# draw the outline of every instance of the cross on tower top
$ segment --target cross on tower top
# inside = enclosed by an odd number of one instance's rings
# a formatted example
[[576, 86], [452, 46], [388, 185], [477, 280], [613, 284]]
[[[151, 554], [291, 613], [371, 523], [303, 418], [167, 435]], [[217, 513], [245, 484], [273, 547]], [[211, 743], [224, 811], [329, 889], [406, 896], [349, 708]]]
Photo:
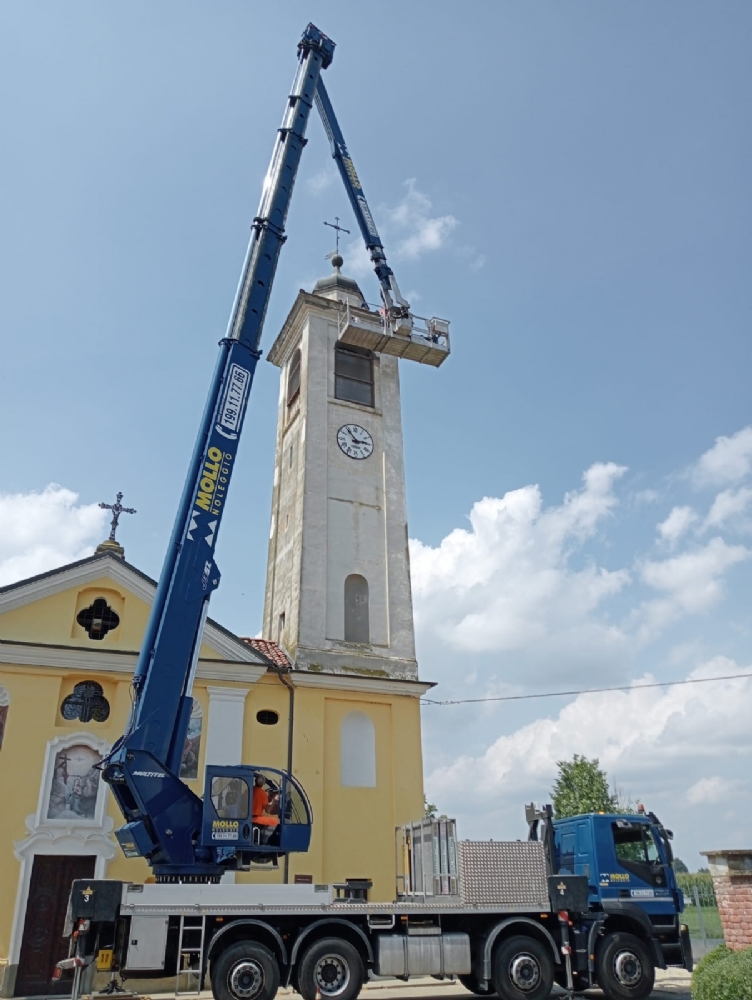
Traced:
[[335, 215], [335, 224], [330, 223], [325, 220], [323, 224], [335, 229], [336, 233], [336, 254], [339, 255], [339, 249], [340, 233], [345, 231], [349, 236], [350, 231], [339, 225], [339, 217]]
[[113, 513], [110, 530], [109, 541], [117, 544], [115, 536], [119, 521], [120, 514], [124, 513], [133, 514], [137, 512], [134, 508], [123, 507], [121, 503], [123, 496], [123, 492], [118, 492], [116, 498], [116, 502], [112, 505], [102, 502], [97, 505], [101, 508], [111, 510]]

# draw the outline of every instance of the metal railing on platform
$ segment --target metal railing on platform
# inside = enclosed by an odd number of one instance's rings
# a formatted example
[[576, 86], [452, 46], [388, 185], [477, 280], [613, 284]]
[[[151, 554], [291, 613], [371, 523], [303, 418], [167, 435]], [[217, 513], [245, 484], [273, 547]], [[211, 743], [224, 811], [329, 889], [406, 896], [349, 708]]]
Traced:
[[339, 322], [338, 339], [343, 343], [359, 346], [378, 353], [389, 354], [437, 367], [443, 362], [450, 352], [449, 333], [449, 322], [438, 317], [424, 318], [411, 313], [409, 322], [391, 322], [382, 307], [372, 306], [365, 302], [358, 308], [342, 302]]

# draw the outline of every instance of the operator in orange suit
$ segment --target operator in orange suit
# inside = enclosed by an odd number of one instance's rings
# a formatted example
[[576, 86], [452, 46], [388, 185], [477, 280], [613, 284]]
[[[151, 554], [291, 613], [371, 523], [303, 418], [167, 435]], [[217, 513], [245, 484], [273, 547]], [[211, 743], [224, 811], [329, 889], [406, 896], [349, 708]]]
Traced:
[[267, 843], [279, 822], [279, 815], [271, 815], [269, 811], [270, 801], [269, 796], [264, 788], [264, 777], [259, 774], [255, 775], [252, 803], [252, 823], [267, 829], [262, 830], [263, 843]]

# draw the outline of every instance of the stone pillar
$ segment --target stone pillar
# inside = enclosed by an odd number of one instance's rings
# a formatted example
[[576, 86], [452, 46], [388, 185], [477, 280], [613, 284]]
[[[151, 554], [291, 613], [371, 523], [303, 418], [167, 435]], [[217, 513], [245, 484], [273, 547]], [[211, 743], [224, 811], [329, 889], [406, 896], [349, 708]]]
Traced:
[[712, 878], [726, 944], [729, 949], [736, 950], [752, 947], [752, 849], [708, 851], [699, 852], [708, 858], [708, 865]]

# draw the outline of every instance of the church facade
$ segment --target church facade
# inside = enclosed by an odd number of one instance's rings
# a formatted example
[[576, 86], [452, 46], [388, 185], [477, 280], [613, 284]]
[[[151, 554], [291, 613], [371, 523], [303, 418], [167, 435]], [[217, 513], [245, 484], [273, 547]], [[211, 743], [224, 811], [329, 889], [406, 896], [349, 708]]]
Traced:
[[[242, 639], [209, 619], [205, 630], [193, 692], [194, 708], [180, 775], [201, 795], [203, 770], [208, 763], [264, 765], [291, 770], [309, 794], [314, 815], [311, 849], [276, 867], [235, 874], [236, 881], [341, 882], [348, 878], [372, 879], [371, 899], [392, 899], [395, 891], [395, 827], [423, 815], [423, 795], [419, 697], [431, 687], [418, 678], [413, 636], [397, 358], [339, 344], [343, 309], [361, 307], [361, 290], [337, 271], [308, 294], [301, 291], [268, 356], [280, 369], [280, 396], [271, 529], [262, 639]], [[124, 560], [121, 547], [105, 542], [94, 556], [0, 590], [0, 933], [0, 996], [51, 995], [50, 969], [65, 950], [60, 935], [70, 881], [78, 876], [143, 881], [150, 873], [145, 862], [123, 858], [112, 832], [122, 821], [95, 766], [125, 729], [130, 705], [130, 682], [157, 584]]]

